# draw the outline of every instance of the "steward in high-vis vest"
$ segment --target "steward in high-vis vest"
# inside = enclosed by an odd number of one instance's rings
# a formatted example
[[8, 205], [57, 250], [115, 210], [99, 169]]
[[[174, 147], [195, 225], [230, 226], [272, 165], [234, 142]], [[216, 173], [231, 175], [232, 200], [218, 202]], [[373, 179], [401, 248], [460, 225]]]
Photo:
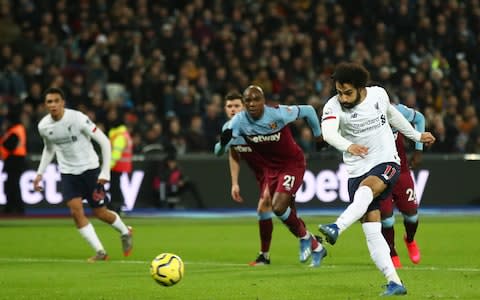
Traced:
[[111, 128], [108, 135], [112, 146], [111, 163], [110, 162], [111, 170], [111, 175], [110, 188], [111, 200], [108, 206], [111, 209], [117, 212], [121, 212], [121, 208], [124, 203], [124, 198], [121, 189], [120, 179], [123, 173], [130, 174], [133, 167], [132, 161], [133, 153], [133, 142], [126, 126], [122, 124], [116, 124], [116, 126]]
[[4, 164], [3, 169], [8, 176], [5, 182], [5, 193], [7, 202], [5, 208], [5, 213], [12, 214], [16, 214], [20, 215], [24, 214], [24, 203], [21, 196], [21, 192], [19, 183], [21, 175], [26, 169], [27, 139], [26, 134], [26, 130], [20, 120], [21, 108], [20, 106], [11, 106], [7, 116], [8, 127], [6, 131], [0, 139], [0, 154]]

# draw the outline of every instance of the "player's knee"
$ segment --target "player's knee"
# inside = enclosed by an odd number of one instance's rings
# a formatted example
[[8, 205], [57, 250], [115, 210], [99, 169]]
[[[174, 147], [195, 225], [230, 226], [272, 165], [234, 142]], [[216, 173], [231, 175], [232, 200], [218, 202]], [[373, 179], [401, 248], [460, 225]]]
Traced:
[[285, 212], [289, 205], [289, 203], [286, 199], [280, 198], [278, 198], [274, 200], [276, 201], [272, 201], [272, 209], [275, 214], [276, 215], [278, 216], [283, 214]]
[[257, 210], [258, 213], [267, 212], [271, 212], [272, 210], [272, 206], [270, 202], [263, 200], [261, 200], [258, 205]]
[[405, 222], [410, 223], [414, 223], [418, 222], [418, 215], [417, 213], [412, 215], [403, 214], [402, 212], [403, 217]]
[[384, 228], [389, 228], [393, 227], [395, 222], [395, 218], [393, 214], [392, 216], [389, 217], [384, 219], [381, 221], [383, 229]]
[[273, 213], [271, 210], [269, 211], [259, 212], [257, 213], [258, 217], [258, 220], [265, 220], [272, 219], [274, 214]]

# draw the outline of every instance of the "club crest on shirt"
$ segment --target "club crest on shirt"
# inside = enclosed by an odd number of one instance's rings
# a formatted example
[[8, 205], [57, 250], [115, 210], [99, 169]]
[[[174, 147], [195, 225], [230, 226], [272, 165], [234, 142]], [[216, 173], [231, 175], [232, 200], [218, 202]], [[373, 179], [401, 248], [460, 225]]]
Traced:
[[376, 110], [379, 110], [379, 104], [377, 101], [376, 104], [374, 106]]
[[276, 122], [273, 122], [269, 124], [269, 127], [272, 129], [276, 129], [278, 127]]

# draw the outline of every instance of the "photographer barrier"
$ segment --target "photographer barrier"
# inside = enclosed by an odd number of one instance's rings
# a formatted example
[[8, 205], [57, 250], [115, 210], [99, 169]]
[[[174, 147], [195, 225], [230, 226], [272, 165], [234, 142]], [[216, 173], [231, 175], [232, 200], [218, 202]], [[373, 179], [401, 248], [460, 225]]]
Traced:
[[[480, 191], [478, 187], [477, 173], [480, 169], [480, 161], [477, 155], [463, 156], [425, 156], [421, 168], [412, 173], [416, 188], [416, 196], [422, 207], [441, 207], [480, 206]], [[240, 204], [233, 201], [230, 196], [230, 177], [227, 160], [209, 155], [179, 157], [179, 163], [184, 173], [197, 188], [204, 201], [207, 208], [227, 209], [232, 208], [257, 208], [259, 193], [254, 177], [246, 165], [242, 165], [240, 180], [241, 190], [245, 203]], [[347, 172], [337, 156], [325, 158], [310, 158], [308, 162], [303, 184], [295, 197], [299, 208], [336, 208], [345, 207], [349, 201], [347, 187]], [[121, 187], [126, 201], [124, 209], [128, 211], [138, 208], [166, 208], [168, 199], [160, 198], [158, 191], [153, 185], [155, 176], [160, 173], [161, 164], [153, 160], [145, 160], [145, 157], [137, 156], [134, 162], [134, 170], [128, 177], [125, 173], [121, 180]], [[64, 207], [60, 190], [60, 174], [55, 164], [49, 165], [44, 175], [44, 192], [33, 192], [33, 182], [38, 161], [31, 161], [31, 168], [22, 174], [20, 182], [22, 197], [27, 209]], [[195, 208], [196, 204], [192, 196], [187, 192], [176, 199], [178, 208]], [[3, 171], [3, 162], [0, 163], [0, 211], [6, 203], [4, 184], [7, 176]]]

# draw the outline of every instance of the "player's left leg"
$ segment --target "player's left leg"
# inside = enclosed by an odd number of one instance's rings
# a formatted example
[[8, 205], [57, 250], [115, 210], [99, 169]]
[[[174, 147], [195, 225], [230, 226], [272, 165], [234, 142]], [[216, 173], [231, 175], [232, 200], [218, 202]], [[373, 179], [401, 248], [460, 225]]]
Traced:
[[84, 176], [84, 182], [88, 183], [86, 189], [87, 190], [84, 194], [84, 199], [85, 197], [92, 210], [94, 216], [104, 222], [109, 224], [121, 234], [121, 240], [124, 256], [129, 256], [133, 246], [132, 228], [126, 225], [121, 218], [117, 213], [111, 210], [107, 209], [106, 204], [108, 201], [108, 199], [94, 199], [93, 194], [94, 191], [97, 187], [97, 178], [99, 170], [97, 169], [95, 170], [87, 171], [81, 176]]
[[376, 201], [368, 209], [374, 209], [368, 211], [362, 221], [362, 228], [366, 237], [367, 245], [371, 258], [377, 267], [384, 275], [388, 282], [385, 290], [382, 295], [388, 296], [391, 295], [397, 295], [406, 294], [406, 290], [396, 271], [395, 267], [390, 257], [390, 250], [386, 241], [381, 232], [380, 212], [378, 208], [375, 209]]
[[402, 174], [399, 181], [402, 185], [403, 193], [399, 195], [399, 197], [396, 202], [397, 207], [403, 216], [403, 222], [405, 229], [406, 235], [405, 233], [404, 240], [409, 254], [410, 260], [415, 264], [419, 264], [421, 256], [420, 254], [420, 250], [415, 240], [415, 237], [417, 230], [419, 222], [418, 211], [418, 204], [415, 193], [414, 188], [414, 184], [410, 174], [406, 173], [405, 175]]
[[123, 251], [124, 256], [129, 256], [133, 247], [133, 232], [132, 227], [126, 225], [121, 218], [116, 212], [109, 210], [104, 206], [98, 207], [92, 207], [93, 215], [104, 222], [109, 224], [121, 234], [121, 240]]
[[274, 212], [297, 238], [299, 238], [300, 245], [299, 258], [300, 262], [306, 262], [313, 253], [314, 257], [310, 266], [315, 267], [319, 266], [321, 264], [321, 260], [326, 256], [326, 250], [308, 230], [304, 222], [297, 215], [292, 196], [286, 193], [276, 192], [273, 198], [273, 208]]
[[272, 206], [274, 212], [297, 238], [299, 238], [300, 244], [299, 260], [302, 262], [306, 262], [313, 252], [313, 258], [310, 266], [317, 267], [320, 265], [322, 260], [327, 254], [325, 249], [312, 234], [308, 231], [304, 222], [298, 217], [295, 206], [294, 195], [303, 182], [303, 175], [305, 171], [304, 167], [293, 168], [286, 171], [282, 171], [275, 174], [275, 180], [271, 180], [276, 183], [275, 190], [272, 199]]
[[395, 248], [395, 234], [394, 225], [395, 223], [394, 208], [393, 208], [395, 196], [395, 187], [393, 193], [386, 198], [380, 202], [380, 207], [382, 227], [382, 234], [387, 242], [389, 246], [390, 250], [390, 255], [394, 265], [397, 269], [402, 267], [399, 257]]

